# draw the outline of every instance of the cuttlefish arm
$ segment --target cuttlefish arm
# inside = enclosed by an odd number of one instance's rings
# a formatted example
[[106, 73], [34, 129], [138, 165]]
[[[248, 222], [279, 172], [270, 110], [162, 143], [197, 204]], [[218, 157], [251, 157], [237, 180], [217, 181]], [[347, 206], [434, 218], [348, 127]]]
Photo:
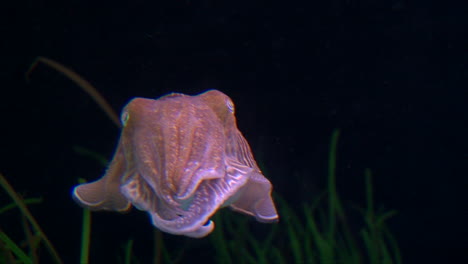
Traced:
[[108, 210], [124, 212], [131, 208], [131, 204], [128, 200], [120, 191], [121, 182], [120, 182], [122, 173], [124, 172], [126, 168], [125, 159], [120, 144], [117, 150], [104, 177], [96, 181], [90, 183], [80, 184], [73, 189], [73, 196], [74, 200], [84, 207], [93, 210]]
[[254, 216], [261, 222], [276, 222], [278, 217], [271, 195], [271, 184], [261, 173], [256, 163], [246, 140], [237, 128], [234, 113], [234, 106], [230, 98], [218, 91], [212, 90], [196, 96], [173, 94], [162, 97], [157, 100], [138, 98], [133, 99], [124, 109], [122, 116], [123, 128], [116, 153], [104, 177], [93, 183], [77, 186], [74, 190], [73, 194], [76, 201], [87, 208], [122, 211], [129, 208], [129, 203], [150, 214], [154, 226], [168, 233], [202, 238], [213, 230], [214, 224], [209, 218], [221, 207], [229, 205], [234, 210]]
[[237, 144], [238, 146], [236, 150], [237, 156], [242, 156], [241, 160], [245, 161], [244, 166], [253, 167], [248, 176], [246, 184], [238, 191], [238, 199], [236, 199], [230, 204], [230, 208], [236, 211], [244, 213], [255, 217], [260, 222], [269, 223], [278, 221], [278, 215], [273, 201], [271, 197], [272, 185], [263, 175], [257, 165], [250, 150], [250, 147], [245, 139], [238, 130], [233, 133], [237, 134], [237, 140], [232, 144]]

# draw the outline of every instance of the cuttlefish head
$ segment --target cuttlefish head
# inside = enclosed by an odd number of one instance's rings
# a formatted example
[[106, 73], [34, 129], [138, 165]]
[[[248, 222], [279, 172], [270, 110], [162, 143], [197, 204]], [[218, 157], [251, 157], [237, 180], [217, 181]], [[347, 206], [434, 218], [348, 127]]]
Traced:
[[170, 94], [156, 100], [141, 98], [136, 98], [129, 102], [121, 114], [123, 128], [117, 150], [106, 174], [98, 181], [77, 186], [73, 192], [74, 199], [82, 205], [91, 209], [125, 211], [132, 205], [150, 214], [154, 226], [168, 233], [193, 237], [204, 237], [214, 229], [214, 223], [209, 218], [221, 207], [228, 206], [237, 211], [254, 216], [261, 222], [274, 222], [279, 219], [271, 196], [271, 183], [263, 176], [254, 159], [248, 144], [237, 127], [234, 112], [234, 105], [229, 97], [217, 90], [211, 90], [196, 96], [189, 96], [181, 94]]

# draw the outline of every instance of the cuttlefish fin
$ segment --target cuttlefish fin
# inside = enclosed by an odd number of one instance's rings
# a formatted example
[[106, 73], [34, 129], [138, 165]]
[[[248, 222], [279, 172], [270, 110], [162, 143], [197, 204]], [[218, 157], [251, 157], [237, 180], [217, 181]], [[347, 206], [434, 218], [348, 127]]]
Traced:
[[259, 172], [252, 172], [246, 184], [239, 190], [240, 194], [238, 199], [230, 205], [231, 209], [253, 216], [260, 222], [269, 223], [278, 221], [278, 215], [273, 201], [271, 197], [271, 193], [272, 187], [270, 182]]
[[120, 180], [125, 171], [125, 167], [124, 156], [119, 147], [104, 177], [96, 181], [90, 183], [80, 184], [73, 189], [73, 199], [82, 206], [91, 210], [101, 210], [124, 211], [128, 210], [131, 206], [130, 202], [126, 198], [120, 191]]

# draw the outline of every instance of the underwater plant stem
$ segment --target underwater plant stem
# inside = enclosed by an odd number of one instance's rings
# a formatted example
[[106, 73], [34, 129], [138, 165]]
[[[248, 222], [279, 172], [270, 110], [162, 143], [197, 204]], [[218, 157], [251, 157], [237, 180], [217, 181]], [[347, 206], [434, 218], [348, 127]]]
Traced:
[[[8, 263], [15, 263], [15, 261], [16, 261], [12, 252], [7, 246], [5, 242], [0, 239], [0, 252], [1, 256], [3, 256], [5, 262]], [[1, 233], [1, 229], [0, 231]]]
[[33, 263], [35, 264], [39, 263], [38, 256], [36, 252], [37, 246], [38, 245], [37, 240], [30, 230], [31, 229], [28, 222], [27, 218], [23, 215], [21, 215], [21, 221], [23, 226], [23, 230], [25, 231], [26, 240], [28, 245], [29, 245], [29, 254], [31, 257]]
[[330, 144], [329, 158], [328, 167], [328, 184], [329, 212], [328, 210], [329, 216], [329, 220], [328, 241], [332, 241], [335, 232], [336, 222], [336, 212], [338, 208], [338, 198], [336, 188], [336, 156], [337, 146], [339, 135], [339, 130], [337, 129], [333, 131]]
[[230, 255], [228, 244], [224, 236], [224, 232], [223, 223], [220, 214], [216, 214], [215, 216], [214, 214], [214, 221], [218, 226], [210, 236], [211, 239], [216, 252], [217, 253], [215, 257], [216, 262], [220, 263], [231, 264], [232, 262], [232, 258]]
[[134, 240], [129, 240], [126, 245], [125, 247], [124, 264], [131, 264], [132, 255], [133, 241]]
[[23, 262], [21, 263], [29, 264], [33, 264], [33, 262], [22, 249], [17, 246], [14, 241], [12, 241], [1, 229], [0, 231], [0, 240], [3, 241], [8, 248]]
[[367, 211], [369, 215], [373, 217], [374, 208], [373, 201], [372, 179], [372, 177], [371, 170], [368, 168], [365, 169], [366, 189], [366, 193], [367, 207]]
[[[89, 252], [90, 244], [91, 222], [91, 214], [89, 209], [87, 209], [83, 208], [82, 229], [81, 253], [80, 256], [80, 263], [83, 264], [89, 263]], [[86, 182], [85, 180], [80, 178], [78, 183], [82, 184]]]
[[33, 227], [39, 235], [43, 240], [47, 249], [56, 263], [63, 263], [56, 250], [35, 219], [30, 212], [26, 205], [16, 192], [15, 192], [13, 188], [2, 174], [0, 172], [0, 184], [18, 206], [23, 215], [25, 215]]
[[[42, 198], [26, 198], [28, 199], [23, 199], [24, 203], [27, 204], [38, 204], [42, 202]], [[14, 202], [12, 203], [7, 205], [1, 208], [0, 209], [0, 214], [2, 214], [17, 207], [17, 206]]]
[[155, 237], [154, 241], [155, 243], [154, 264], [157, 264], [162, 263], [161, 260], [162, 248], [163, 244], [162, 234], [160, 230], [154, 229], [154, 237]]
[[54, 60], [39, 56], [32, 64], [26, 74], [26, 79], [39, 62], [41, 62], [51, 67], [64, 75], [72, 80], [92, 98], [101, 108], [114, 123], [120, 128], [121, 126], [119, 117], [110, 105], [105, 99], [89, 82], [84, 79], [74, 71], [55, 61]]

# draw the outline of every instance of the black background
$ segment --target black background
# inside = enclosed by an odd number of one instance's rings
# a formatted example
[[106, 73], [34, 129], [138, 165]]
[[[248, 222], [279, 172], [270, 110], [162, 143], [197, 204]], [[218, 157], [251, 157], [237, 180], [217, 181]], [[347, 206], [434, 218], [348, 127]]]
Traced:
[[[236, 105], [238, 126], [250, 143], [255, 155], [277, 192], [293, 206], [312, 199], [325, 186], [329, 138], [335, 127], [341, 130], [338, 154], [338, 190], [347, 204], [364, 205], [364, 168], [372, 168], [376, 203], [399, 212], [388, 224], [399, 241], [405, 263], [441, 263], [448, 260], [468, 260], [466, 197], [468, 182], [467, 149], [468, 21], [466, 4], [442, 4], [438, 1], [356, 1], [335, 0], [274, 3], [250, 1], [135, 1], [126, 3], [111, 1], [15, 1], [1, 6], [0, 43], [1, 56], [0, 87], [0, 170], [19, 192], [29, 197], [43, 196], [44, 203], [31, 208], [68, 263], [78, 258], [81, 210], [70, 198], [70, 191], [80, 176], [89, 180], [97, 179], [105, 170], [100, 164], [76, 153], [72, 146], [82, 146], [111, 158], [120, 132], [90, 98], [68, 79], [47, 66], [39, 65], [26, 82], [24, 74], [37, 56], [49, 57], [73, 69], [94, 85], [118, 111], [134, 96], [154, 98], [172, 92], [195, 94], [211, 89], [219, 89], [231, 97]], [[153, 228], [146, 214], [134, 210], [131, 214], [94, 213], [92, 255], [111, 254], [117, 250], [116, 239], [143, 236]], [[10, 213], [0, 216], [0, 226], [4, 231], [16, 224], [17, 216]], [[0, 192], [2, 204], [9, 202], [5, 192]], [[149, 254], [141, 249], [140, 255]]]

